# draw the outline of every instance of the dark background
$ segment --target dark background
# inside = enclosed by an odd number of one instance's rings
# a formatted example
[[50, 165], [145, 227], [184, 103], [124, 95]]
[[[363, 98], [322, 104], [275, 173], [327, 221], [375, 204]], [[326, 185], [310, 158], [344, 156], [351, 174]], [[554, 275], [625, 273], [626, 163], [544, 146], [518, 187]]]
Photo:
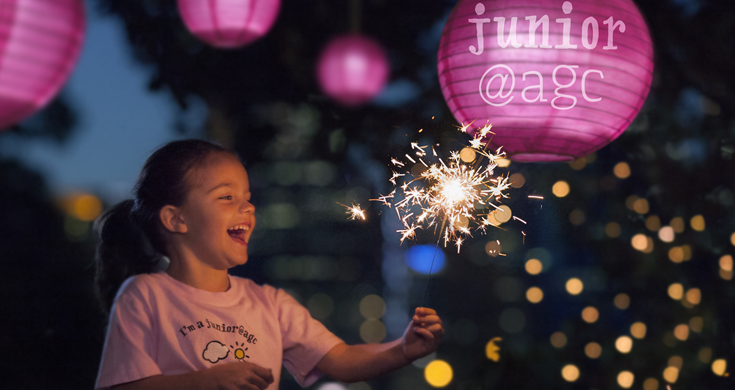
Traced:
[[[577, 164], [511, 164], [507, 171], [524, 175], [527, 184], [514, 193], [513, 209], [527, 221], [525, 242], [514, 229], [471, 240], [459, 255], [447, 248], [447, 267], [431, 281], [427, 302], [442, 314], [448, 335], [435, 356], [450, 363], [455, 371], [449, 389], [618, 389], [617, 374], [625, 369], [636, 374], [633, 388], [641, 389], [646, 378], [658, 378], [660, 390], [666, 387], [662, 375], [672, 355], [684, 359], [674, 389], [732, 389], [732, 378], [715, 376], [699, 352], [710, 347], [713, 356], [735, 365], [735, 286], [719, 274], [719, 258], [734, 251], [735, 217], [735, 99], [733, 95], [735, 48], [735, 3], [729, 1], [685, 0], [638, 0], [639, 7], [651, 30], [655, 52], [654, 83], [645, 105], [632, 126], [618, 139]], [[409, 82], [415, 95], [397, 103], [343, 108], [322, 95], [313, 77], [315, 60], [323, 45], [332, 37], [350, 30], [349, 3], [335, 0], [284, 1], [277, 22], [265, 38], [236, 51], [215, 50], [193, 38], [181, 23], [174, 1], [133, 1], [95, 0], [87, 12], [102, 14], [126, 30], [130, 57], [146, 68], [150, 92], [170, 98], [178, 106], [178, 120], [171, 124], [171, 134], [217, 140], [239, 152], [250, 173], [260, 223], [249, 263], [232, 272], [290, 290], [304, 305], [316, 292], [330, 295], [336, 309], [322, 321], [346, 342], [360, 343], [358, 301], [368, 293], [389, 299], [396, 290], [387, 282], [386, 253], [412, 246], [382, 232], [391, 226], [381, 215], [387, 209], [365, 200], [388, 192], [388, 156], [406, 154], [410, 140], [442, 144], [444, 154], [465, 142], [445, 104], [436, 77], [436, 49], [442, 25], [454, 1], [363, 0], [360, 30], [383, 44], [391, 62], [391, 79]], [[65, 232], [65, 217], [42, 176], [15, 158], [0, 155], [0, 257], [5, 268], [0, 274], [0, 382], [3, 388], [91, 388], [95, 382], [106, 322], [92, 295], [94, 238], [72, 239]], [[6, 131], [17, 136], [68, 144], [85, 109], [71, 104], [63, 94], [32, 119]], [[373, 389], [430, 389], [419, 367], [411, 366], [367, 383]], [[326, 163], [336, 179], [321, 187], [277, 179], [315, 161]], [[646, 226], [646, 217], [657, 215], [664, 225], [679, 216], [687, 226], [672, 244], [663, 243]], [[615, 351], [614, 343], [636, 320], [646, 323], [648, 331], [628, 355]], [[533, 248], [546, 248], [554, 265], [540, 275], [530, 276], [522, 268]], [[420, 301], [426, 278], [409, 273], [402, 303], [406, 316]], [[702, 302], [688, 307], [666, 295], [672, 282], [701, 290]], [[367, 222], [349, 221], [333, 200], [354, 197], [368, 209]], [[185, 115], [193, 98], [203, 99], [209, 109], [204, 127], [192, 126]], [[498, 321], [509, 307], [522, 311], [526, 323], [519, 332], [506, 332]], [[704, 326], [685, 341], [671, 339], [674, 327], [701, 316]], [[482, 248], [495, 234], [507, 242], [506, 257], [489, 257]], [[656, 243], [649, 254], [633, 249], [629, 241], [637, 233], [647, 234]], [[484, 345], [495, 336], [503, 337], [499, 363], [486, 359]], [[692, 259], [681, 264], [668, 260], [670, 248], [689, 244]], [[585, 291], [576, 297], [566, 293], [562, 285], [573, 275], [585, 281]], [[625, 205], [631, 195], [649, 200], [650, 211], [641, 215]], [[575, 364], [582, 374], [575, 383], [566, 382], [559, 373], [565, 364]], [[531, 285], [544, 289], [544, 301], [534, 305], [522, 298]], [[592, 340], [602, 344], [603, 352], [599, 359], [586, 358], [583, 347]], [[591, 325], [582, 320], [580, 313], [585, 306], [596, 306], [601, 319]], [[282, 224], [283, 206], [290, 203], [299, 210], [298, 222]], [[623, 160], [631, 166], [632, 175], [623, 181], [613, 176], [613, 167]], [[551, 186], [562, 179], [573, 189], [564, 199], [552, 196]], [[564, 348], [553, 348], [548, 337], [559, 330], [569, 338]], [[631, 296], [630, 308], [619, 310], [611, 303], [619, 292]], [[688, 225], [694, 215], [703, 215], [707, 229], [697, 232]], [[609, 221], [621, 225], [620, 237], [611, 238], [603, 232]], [[576, 225], [568, 217], [575, 209], [584, 213], [584, 222]], [[541, 204], [522, 200], [529, 194], [544, 194]], [[282, 389], [299, 387], [285, 374]], [[429, 235], [419, 237], [419, 243], [434, 243]]]

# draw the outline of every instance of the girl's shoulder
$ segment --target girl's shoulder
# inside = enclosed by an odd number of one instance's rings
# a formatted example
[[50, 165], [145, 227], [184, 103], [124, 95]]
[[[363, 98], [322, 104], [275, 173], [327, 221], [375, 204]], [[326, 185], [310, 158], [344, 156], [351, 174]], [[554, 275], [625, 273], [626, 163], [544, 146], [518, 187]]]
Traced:
[[115, 300], [119, 300], [122, 296], [132, 296], [149, 295], [157, 290], [159, 290], [161, 285], [164, 280], [164, 275], [160, 272], [156, 273], [134, 275], [130, 277], [123, 282], [119, 289]]

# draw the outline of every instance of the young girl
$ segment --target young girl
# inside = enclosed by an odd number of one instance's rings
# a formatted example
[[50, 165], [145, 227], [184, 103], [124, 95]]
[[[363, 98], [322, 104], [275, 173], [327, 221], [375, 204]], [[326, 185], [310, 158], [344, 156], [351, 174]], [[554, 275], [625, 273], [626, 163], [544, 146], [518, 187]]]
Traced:
[[[277, 389], [282, 363], [302, 386], [309, 386], [325, 373], [338, 381], [352, 382], [370, 379], [401, 367], [436, 350], [444, 332], [441, 321], [434, 310], [418, 307], [402, 338], [385, 344], [347, 345], [310, 316], [307, 310], [282, 290], [229, 275], [227, 269], [248, 262], [247, 246], [256, 223], [247, 173], [237, 157], [219, 146], [200, 140], [171, 142], [152, 154], [146, 162], [134, 188], [134, 199], [118, 204], [101, 216], [95, 227], [99, 240], [97, 259], [97, 280], [98, 293], [110, 317], [96, 388], [139, 389]], [[170, 260], [168, 267], [163, 269], [163, 255]]]

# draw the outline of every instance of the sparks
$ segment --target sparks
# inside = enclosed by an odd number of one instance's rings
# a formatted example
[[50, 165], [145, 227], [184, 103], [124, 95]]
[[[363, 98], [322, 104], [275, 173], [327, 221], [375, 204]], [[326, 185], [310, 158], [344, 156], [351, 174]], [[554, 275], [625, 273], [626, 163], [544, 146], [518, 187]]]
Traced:
[[351, 220], [355, 220], [359, 218], [363, 220], [367, 220], [365, 215], [364, 210], [362, 210], [359, 204], [354, 203], [350, 206], [345, 205], [337, 202], [337, 204], [339, 204], [347, 209], [346, 214], [350, 217], [347, 219]]
[[[389, 181], [396, 187], [391, 194], [370, 200], [381, 202], [389, 207], [394, 208], [404, 228], [397, 230], [401, 235], [401, 241], [415, 238], [417, 229], [435, 230], [443, 240], [445, 246], [452, 241], [459, 252], [467, 237], [472, 237], [473, 230], [484, 234], [488, 226], [500, 228], [500, 224], [492, 213], [499, 209], [498, 205], [504, 199], [509, 197], [506, 191], [510, 188], [509, 175], [496, 175], [497, 161], [507, 157], [500, 147], [494, 153], [487, 150], [491, 125], [489, 124], [477, 130], [470, 144], [477, 154], [487, 159], [483, 165], [480, 158], [471, 165], [460, 160], [460, 152], [452, 151], [447, 161], [437, 157], [433, 163], [418, 159], [424, 168], [420, 174], [414, 175], [409, 169], [403, 173], [393, 172]], [[409, 145], [418, 157], [428, 157], [427, 146], [421, 146], [415, 141]], [[405, 163], [392, 158], [391, 163], [397, 167], [404, 167]], [[404, 157], [414, 165], [418, 162], [407, 153]], [[461, 130], [465, 132], [470, 125], [463, 125]], [[522, 219], [514, 217], [515, 220], [525, 223]], [[432, 154], [436, 157], [436, 152], [432, 146]], [[477, 211], [487, 209], [491, 211]]]

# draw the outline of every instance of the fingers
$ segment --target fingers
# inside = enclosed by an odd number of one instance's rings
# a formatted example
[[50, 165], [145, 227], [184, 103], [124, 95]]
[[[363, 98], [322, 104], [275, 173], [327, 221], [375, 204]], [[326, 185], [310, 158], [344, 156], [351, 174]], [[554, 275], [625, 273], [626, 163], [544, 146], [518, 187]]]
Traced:
[[265, 368], [256, 364], [252, 364], [252, 369], [255, 374], [267, 384], [265, 385], [272, 383], [274, 380], [273, 376], [272, 371], [271, 369]]

